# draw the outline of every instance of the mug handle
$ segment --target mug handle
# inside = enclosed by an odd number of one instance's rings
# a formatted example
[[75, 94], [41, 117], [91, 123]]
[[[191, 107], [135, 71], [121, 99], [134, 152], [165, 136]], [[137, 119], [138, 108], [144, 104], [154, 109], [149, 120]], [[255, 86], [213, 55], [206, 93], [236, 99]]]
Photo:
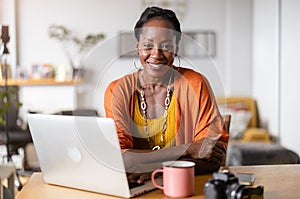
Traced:
[[161, 173], [163, 173], [163, 169], [158, 169], [153, 172], [152, 173], [151, 179], [154, 186], [158, 188], [163, 190], [164, 188], [164, 187], [157, 184], [155, 180], [155, 178], [156, 174]]

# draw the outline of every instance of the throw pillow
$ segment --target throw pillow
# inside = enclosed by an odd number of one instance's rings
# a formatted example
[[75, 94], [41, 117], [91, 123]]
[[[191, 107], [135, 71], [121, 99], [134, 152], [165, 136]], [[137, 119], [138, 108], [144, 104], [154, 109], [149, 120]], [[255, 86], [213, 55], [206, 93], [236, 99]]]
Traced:
[[224, 105], [219, 105], [219, 109], [221, 114], [223, 115], [227, 114], [231, 115], [230, 129], [229, 130], [230, 139], [238, 139], [242, 138], [243, 134], [247, 128], [251, 119], [252, 115], [250, 111], [246, 110], [245, 106], [241, 103], [234, 103], [236, 104]]

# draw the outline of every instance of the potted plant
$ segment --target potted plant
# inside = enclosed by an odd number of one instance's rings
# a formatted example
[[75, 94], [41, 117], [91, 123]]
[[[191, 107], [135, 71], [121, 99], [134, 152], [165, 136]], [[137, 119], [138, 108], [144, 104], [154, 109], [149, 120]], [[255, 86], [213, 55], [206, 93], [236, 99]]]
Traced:
[[78, 73], [82, 75], [83, 74], [79, 72], [82, 70], [82, 65], [85, 57], [89, 50], [106, 37], [103, 33], [91, 34], [87, 34], [85, 38], [81, 39], [73, 34], [72, 31], [64, 26], [60, 25], [51, 25], [49, 28], [49, 34], [50, 38], [52, 38], [56, 39], [62, 43], [63, 49], [73, 70], [73, 78], [74, 76], [75, 78]]
[[14, 109], [12, 110], [17, 110], [22, 104], [17, 100], [18, 98], [18, 91], [14, 86], [10, 86], [8, 85], [7, 72], [7, 64], [5, 63], [4, 65], [0, 64], [1, 68], [5, 69], [4, 70], [4, 79], [0, 80], [5, 83], [0, 87], [0, 131], [3, 131], [5, 134], [6, 140], [3, 140], [6, 145], [7, 149], [7, 157], [9, 161], [11, 157], [11, 156], [9, 148], [9, 130], [10, 132], [9, 126], [9, 122], [17, 122], [15, 121], [8, 121], [10, 117], [11, 112], [10, 112], [12, 107]]

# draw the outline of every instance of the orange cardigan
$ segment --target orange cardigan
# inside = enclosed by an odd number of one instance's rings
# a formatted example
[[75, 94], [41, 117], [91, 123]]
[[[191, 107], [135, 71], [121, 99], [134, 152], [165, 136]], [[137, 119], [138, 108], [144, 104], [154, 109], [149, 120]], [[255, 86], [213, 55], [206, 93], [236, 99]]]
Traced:
[[[177, 69], [174, 73], [174, 89], [173, 93], [176, 98], [175, 107], [176, 127], [176, 145], [191, 143], [196, 141], [204, 137], [215, 137], [220, 136], [219, 140], [227, 147], [229, 136], [225, 129], [223, 120], [218, 109], [214, 95], [206, 78], [202, 75], [190, 69], [182, 68], [174, 68]], [[128, 149], [138, 148], [140, 139], [137, 139], [132, 136], [132, 131], [134, 124], [133, 119], [135, 96], [135, 92], [138, 87], [138, 73], [136, 72], [125, 76], [110, 83], [106, 90], [105, 94], [104, 105], [106, 113], [106, 117], [112, 118], [115, 121], [121, 148], [123, 152]]]

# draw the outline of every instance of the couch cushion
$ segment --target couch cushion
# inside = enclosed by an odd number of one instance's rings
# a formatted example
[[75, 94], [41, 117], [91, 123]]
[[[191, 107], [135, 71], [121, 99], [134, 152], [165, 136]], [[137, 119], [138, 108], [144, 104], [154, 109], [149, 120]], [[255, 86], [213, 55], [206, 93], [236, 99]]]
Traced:
[[259, 127], [258, 111], [257, 108], [256, 100], [251, 97], [237, 97], [231, 96], [233, 97], [223, 97], [225, 98], [219, 97], [217, 98], [217, 102], [219, 106], [226, 106], [229, 108], [237, 108], [249, 111], [251, 112], [251, 117], [250, 121], [248, 125], [248, 128], [254, 128]]
[[241, 142], [237, 143], [231, 143], [227, 155], [227, 165], [230, 166], [235, 165], [233, 166], [242, 165], [262, 165], [285, 164], [295, 164], [300, 163], [298, 154], [278, 144], [267, 144], [259, 142]]
[[243, 134], [247, 128], [249, 124], [250, 120], [252, 116], [251, 112], [242, 107], [242, 105], [241, 104], [237, 104], [237, 106], [233, 107], [234, 106], [220, 105], [219, 104], [219, 108], [222, 115], [231, 115], [230, 130], [229, 128], [230, 135], [230, 139], [239, 139], [243, 137]]

